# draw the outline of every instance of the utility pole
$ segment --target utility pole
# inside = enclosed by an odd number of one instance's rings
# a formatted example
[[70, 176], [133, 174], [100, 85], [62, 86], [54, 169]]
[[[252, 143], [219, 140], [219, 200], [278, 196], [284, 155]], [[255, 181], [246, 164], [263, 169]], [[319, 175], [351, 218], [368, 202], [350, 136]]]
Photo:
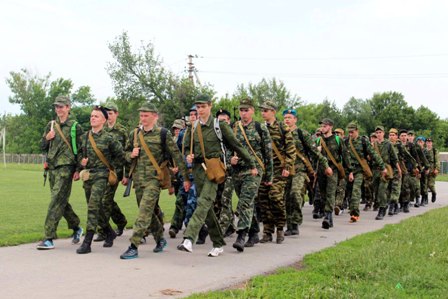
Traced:
[[189, 56], [188, 54], [188, 77], [190, 81], [194, 84], [194, 79], [193, 75], [195, 68], [193, 62], [193, 60], [194, 56], [190, 54]]

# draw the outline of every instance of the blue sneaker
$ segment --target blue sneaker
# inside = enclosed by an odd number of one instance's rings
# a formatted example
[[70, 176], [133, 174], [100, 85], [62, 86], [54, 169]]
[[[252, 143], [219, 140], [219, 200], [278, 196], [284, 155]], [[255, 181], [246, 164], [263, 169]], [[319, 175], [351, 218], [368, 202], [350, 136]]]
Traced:
[[41, 241], [37, 246], [37, 249], [40, 250], [46, 250], [53, 249], [55, 248], [54, 244], [52, 240], [47, 240], [49, 239]]
[[135, 249], [130, 246], [129, 246], [127, 250], [121, 255], [120, 254], [120, 259], [133, 259], [138, 257], [138, 249]]
[[79, 243], [81, 238], [83, 234], [83, 230], [82, 227], [79, 227], [79, 229], [75, 231], [74, 232], [72, 236], [73, 237], [72, 242], [72, 244], [77, 244]]
[[153, 250], [153, 252], [158, 253], [158, 252], [162, 252], [163, 250], [167, 245], [167, 241], [163, 238], [158, 241], [156, 246]]

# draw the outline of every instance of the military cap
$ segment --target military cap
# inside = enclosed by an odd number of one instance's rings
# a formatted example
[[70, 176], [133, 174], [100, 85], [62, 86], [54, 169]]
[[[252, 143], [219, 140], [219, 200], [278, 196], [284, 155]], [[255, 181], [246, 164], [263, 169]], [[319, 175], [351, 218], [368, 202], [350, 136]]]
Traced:
[[104, 106], [100, 105], [95, 105], [93, 109], [94, 110], [96, 110], [102, 112], [102, 113], [107, 121], [108, 117], [108, 113], [107, 110]]
[[140, 112], [153, 112], [158, 113], [158, 110], [157, 109], [153, 104], [149, 103], [143, 103], [139, 109], [137, 110]]
[[334, 130], [335, 132], [343, 135], [344, 134], [344, 130], [342, 128], [338, 128]]
[[370, 134], [370, 138], [371, 137], [377, 138], [377, 136], [375, 132], [374, 132]]
[[64, 95], [59, 95], [61, 96], [57, 96], [53, 105], [58, 105], [62, 106], [71, 105], [71, 102], [69, 97]]
[[332, 126], [334, 125], [334, 121], [332, 119], [328, 118], [326, 118], [322, 119], [319, 123], [319, 124], [323, 124]]
[[409, 132], [405, 129], [400, 129], [399, 132], [400, 135], [404, 133], [408, 134], [407, 133]]
[[206, 104], [211, 102], [211, 97], [209, 95], [205, 94], [200, 94], [196, 96], [194, 104], [199, 104], [199, 103], [203, 104], [204, 103]]
[[410, 130], [406, 133], [409, 135], [415, 135], [414, 131], [412, 130]]
[[196, 105], [193, 105], [189, 110], [189, 112], [193, 111], [197, 111], [197, 109]]
[[389, 133], [393, 133], [398, 134], [398, 130], [395, 128], [391, 128], [389, 131]]
[[224, 114], [228, 116], [230, 119], [231, 117], [231, 116], [230, 112], [224, 109], [219, 109], [216, 113], [215, 117], [217, 118], [219, 115]]
[[427, 139], [423, 136], [418, 136], [416, 139], [416, 141], [422, 140], [424, 143], [426, 140]]
[[294, 109], [285, 109], [282, 114], [283, 114], [284, 117], [286, 114], [291, 114], [295, 116], [296, 118], [297, 116], [297, 111]]
[[113, 111], [118, 112], [118, 108], [116, 104], [112, 102], [108, 102], [104, 105], [105, 109], [106, 109], [110, 111]]
[[357, 130], [358, 130], [358, 125], [356, 123], [352, 122], [348, 124], [347, 127], [348, 131]]
[[253, 102], [251, 98], [243, 98], [245, 99], [241, 99], [240, 102], [239, 109], [244, 108], [252, 108], [254, 107]]
[[176, 119], [173, 124], [172, 127], [173, 128], [183, 129], [185, 126], [185, 124], [183, 120], [181, 119]]
[[429, 136], [426, 140], [426, 142], [432, 142], [432, 140]]
[[276, 111], [277, 110], [277, 106], [276, 105], [273, 101], [268, 100], [266, 101], [259, 106], [259, 108], [263, 109], [267, 109]]
[[385, 131], [384, 126], [378, 125], [375, 127], [375, 131], [378, 131], [379, 130], [384, 132]]

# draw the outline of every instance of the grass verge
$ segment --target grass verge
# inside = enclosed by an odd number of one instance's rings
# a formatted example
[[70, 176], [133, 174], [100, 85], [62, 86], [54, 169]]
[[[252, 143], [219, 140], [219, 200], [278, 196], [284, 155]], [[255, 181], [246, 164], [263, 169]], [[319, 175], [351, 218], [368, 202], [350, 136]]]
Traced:
[[373, 298], [446, 298], [446, 290], [448, 290], [448, 239], [446, 235], [446, 219], [448, 219], [448, 208], [442, 208], [403, 221], [399, 224], [389, 225], [378, 231], [361, 235], [332, 247], [313, 254], [306, 255], [298, 271], [297, 267], [281, 268], [276, 274], [265, 276], [258, 276], [249, 281], [244, 289], [236, 289], [193, 295], [188, 298]]

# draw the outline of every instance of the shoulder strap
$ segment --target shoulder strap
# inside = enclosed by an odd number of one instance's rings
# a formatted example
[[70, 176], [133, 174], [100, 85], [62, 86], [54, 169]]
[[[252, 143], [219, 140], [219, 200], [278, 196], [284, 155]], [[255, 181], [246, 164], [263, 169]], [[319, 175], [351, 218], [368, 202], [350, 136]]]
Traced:
[[88, 131], [88, 138], [91, 144], [93, 149], [98, 157], [107, 168], [112, 171], [114, 170], [113, 166], [109, 163], [101, 151], [99, 150], [93, 137], [90, 133], [90, 131]]
[[162, 177], [162, 173], [161, 169], [151, 151], [145, 141], [141, 132], [139, 132], [138, 135], [140, 142], [140, 144], [143, 148], [151, 163], [155, 168], [159, 178], [160, 180]]
[[56, 130], [66, 144], [68, 146], [71, 151], [72, 149], [72, 148], [70, 144], [65, 136], [62, 131], [60, 125], [56, 122], [54, 122], [54, 126], [56, 129]]
[[361, 159], [353, 144], [352, 139], [353, 138], [349, 138], [349, 142], [350, 148], [355, 157], [359, 163], [361, 166], [362, 164]]
[[324, 149], [327, 154], [327, 155], [335, 166], [338, 166], [338, 164], [335, 159], [331, 152], [328, 148], [324, 140], [322, 138], [321, 143], [323, 149]]
[[[252, 152], [258, 163], [263, 170], [264, 171], [265, 171], [265, 167], [263, 162], [262, 161], [258, 156], [254, 150], [248, 139], [244, 129], [240, 120], [239, 122], [238, 120], [237, 124], [240, 129], [243, 136], [246, 142], [246, 143]], [[235, 126], [236, 128], [236, 123]]]
[[255, 121], [254, 122], [254, 123], [256, 130], [258, 133], [261, 139], [262, 138], [263, 138], [262, 130], [261, 128], [261, 124], [259, 122]]
[[274, 140], [272, 140], [272, 147], [274, 151], [275, 154], [280, 161], [281, 163], [281, 167], [284, 167], [285, 163], [285, 159], [284, 158], [279, 151], [276, 145], [275, 144]]
[[199, 140], [201, 150], [203, 157], [204, 161], [206, 159], [205, 152], [205, 150], [204, 145], [202, 132], [201, 125], [197, 125], [198, 138]]

